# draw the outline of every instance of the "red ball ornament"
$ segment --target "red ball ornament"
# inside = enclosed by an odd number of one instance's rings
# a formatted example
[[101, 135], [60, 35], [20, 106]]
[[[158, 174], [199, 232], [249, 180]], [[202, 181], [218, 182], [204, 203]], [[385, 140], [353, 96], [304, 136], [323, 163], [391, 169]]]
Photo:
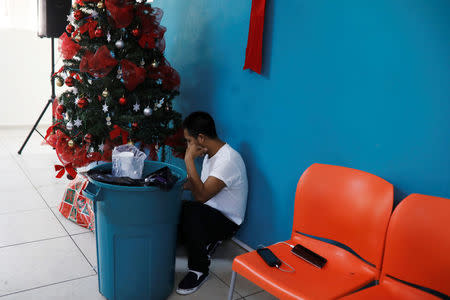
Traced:
[[132, 124], [132, 128], [133, 130], [137, 130], [138, 128], [138, 123], [137, 122], [133, 122]]
[[98, 38], [103, 36], [103, 30], [101, 28], [97, 28], [94, 33], [95, 37], [96, 37]]
[[73, 25], [70, 24], [66, 26], [66, 30], [68, 33], [72, 33], [74, 30], [75, 29]]
[[84, 136], [84, 141], [87, 143], [91, 143], [92, 141], [92, 134], [89, 134], [89, 133]]
[[132, 35], [136, 37], [140, 36], [141, 32], [140, 29], [136, 28], [132, 30]]
[[79, 20], [83, 18], [83, 12], [80, 10], [76, 10], [74, 13], [74, 18], [77, 20]]
[[127, 103], [127, 99], [125, 97], [121, 97], [119, 100], [119, 104], [121, 105], [125, 105]]
[[65, 79], [65, 83], [68, 87], [72, 87], [74, 84], [74, 78], [72, 77], [68, 77]]
[[84, 98], [80, 98], [77, 103], [78, 107], [83, 108], [84, 108], [88, 105], [88, 101], [87, 99], [83, 97]]
[[56, 109], [58, 114], [60, 114], [60, 115], [66, 112], [66, 109], [64, 105], [58, 105]]

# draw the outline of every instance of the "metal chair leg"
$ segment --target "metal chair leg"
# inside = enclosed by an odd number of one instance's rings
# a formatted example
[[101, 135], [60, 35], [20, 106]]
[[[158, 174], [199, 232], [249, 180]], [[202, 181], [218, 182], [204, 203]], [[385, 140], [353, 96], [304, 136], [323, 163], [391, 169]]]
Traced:
[[232, 300], [233, 298], [234, 289], [235, 285], [236, 277], [236, 272], [232, 271], [232, 276], [230, 286], [228, 298], [228, 300]]

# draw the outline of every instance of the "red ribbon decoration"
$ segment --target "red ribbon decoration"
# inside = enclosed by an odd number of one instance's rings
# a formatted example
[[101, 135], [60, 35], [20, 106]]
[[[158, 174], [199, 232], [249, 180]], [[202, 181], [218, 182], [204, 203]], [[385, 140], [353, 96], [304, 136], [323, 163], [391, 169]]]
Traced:
[[248, 40], [246, 51], [246, 58], [243, 70], [250, 69], [260, 74], [261, 74], [262, 62], [262, 57], [263, 35], [264, 28], [265, 8], [266, 0], [253, 0], [252, 3], [249, 31]]
[[83, 82], [81, 78], [78, 73], [72, 72], [70, 72], [70, 76], [75, 78], [76, 79], [81, 82]]
[[58, 122], [48, 128], [46, 132], [46, 136], [44, 138], [46, 141], [47, 139], [50, 135], [55, 127], [63, 122]]
[[105, 0], [105, 5], [111, 16], [114, 21], [117, 28], [124, 28], [128, 27], [133, 20], [134, 16], [134, 7], [133, 2], [129, 2], [122, 0]]
[[51, 77], [52, 78], [63, 71], [64, 70], [64, 66], [62, 66], [58, 71], [54, 73]]
[[80, 45], [76, 43], [65, 33], [64, 33], [60, 36], [59, 41], [59, 50], [62, 55], [64, 59], [71, 59], [77, 54], [81, 47]]
[[95, 36], [95, 31], [97, 27], [98, 23], [97, 21], [93, 21], [92, 19], [89, 19], [86, 23], [79, 28], [79, 32], [82, 34], [83, 34], [88, 31], [89, 33], [90, 38], [93, 39]]
[[118, 63], [118, 61], [112, 57], [110, 52], [108, 48], [104, 45], [97, 49], [95, 55], [91, 52], [87, 51], [81, 60], [80, 65], [80, 72], [87, 72], [93, 76], [98, 77], [105, 77]]
[[146, 74], [146, 70], [143, 68], [137, 66], [129, 60], [123, 59], [122, 61], [121, 59], [121, 64], [123, 75], [124, 84], [127, 90], [131, 91], [135, 89], [138, 85], [145, 81]]
[[120, 135], [122, 136], [122, 143], [125, 144], [127, 143], [129, 132], [121, 128], [117, 125], [114, 125], [114, 129], [110, 132], [110, 137], [112, 141]]
[[69, 164], [65, 166], [59, 165], [55, 165], [54, 167], [56, 172], [58, 172], [56, 176], [56, 178], [60, 178], [64, 175], [65, 171], [73, 178], [74, 178], [77, 176], [77, 172], [75, 170], [72, 166], [72, 164]]

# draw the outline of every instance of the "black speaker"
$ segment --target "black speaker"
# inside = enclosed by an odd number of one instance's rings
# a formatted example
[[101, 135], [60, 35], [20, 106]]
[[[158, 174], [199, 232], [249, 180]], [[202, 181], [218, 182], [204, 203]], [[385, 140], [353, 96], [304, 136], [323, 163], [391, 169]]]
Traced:
[[38, 0], [38, 36], [42, 38], [43, 37], [52, 37], [56, 38], [60, 36], [65, 30], [65, 28], [68, 23], [67, 16], [70, 12], [71, 6], [71, 0]]

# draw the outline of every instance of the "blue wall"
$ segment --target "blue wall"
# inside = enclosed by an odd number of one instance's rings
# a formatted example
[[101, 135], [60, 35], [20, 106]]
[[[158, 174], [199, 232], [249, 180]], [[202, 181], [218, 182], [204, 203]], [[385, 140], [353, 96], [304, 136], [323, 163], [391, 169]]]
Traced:
[[167, 28], [167, 58], [182, 76], [182, 95], [178, 99], [178, 107], [185, 114], [195, 110], [207, 110], [215, 117], [221, 137], [243, 154], [248, 169], [250, 190], [246, 222], [239, 234], [240, 239], [254, 247], [261, 243], [268, 243], [289, 238], [291, 232], [295, 186], [303, 171], [314, 162], [334, 164], [360, 169], [377, 175], [393, 183], [396, 188], [396, 202], [413, 192], [450, 198], [450, 0], [384, 0], [370, 1], [348, 0], [290, 0], [282, 1], [268, 0], [265, 33], [265, 51], [263, 77], [248, 71], [242, 71], [249, 21], [251, 0], [208, 0], [157, 0], [153, 3], [165, 10], [163, 23]]

